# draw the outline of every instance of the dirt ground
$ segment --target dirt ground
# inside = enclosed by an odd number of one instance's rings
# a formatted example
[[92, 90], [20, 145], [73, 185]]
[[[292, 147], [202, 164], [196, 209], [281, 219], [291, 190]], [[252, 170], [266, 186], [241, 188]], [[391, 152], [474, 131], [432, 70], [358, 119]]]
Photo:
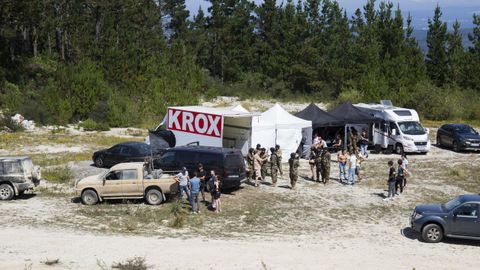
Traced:
[[[145, 205], [143, 201], [110, 202], [88, 207], [72, 201], [71, 179], [68, 183], [57, 183], [46, 180], [35, 192], [12, 201], [0, 203], [0, 269], [109, 269], [114, 263], [137, 257], [144, 257], [150, 269], [415, 269], [480, 269], [480, 242], [448, 239], [438, 244], [421, 243], [409, 227], [409, 216], [416, 204], [444, 202], [460, 194], [479, 193], [480, 153], [455, 153], [449, 150], [433, 147], [427, 155], [409, 155], [411, 176], [404, 193], [391, 203], [381, 200], [386, 193], [387, 161], [399, 159], [395, 154], [372, 154], [363, 164], [363, 180], [355, 187], [339, 184], [336, 157], [332, 155], [331, 183], [324, 185], [309, 180], [309, 164], [305, 161], [301, 162], [300, 178], [297, 190], [289, 190], [286, 177], [282, 177], [277, 187], [271, 187], [268, 182], [258, 188], [245, 184], [238, 190], [222, 195], [223, 212], [217, 216], [204, 206], [200, 215], [184, 215], [180, 226], [172, 226], [172, 200], [160, 206]], [[104, 171], [92, 166], [88, 158], [92, 150], [120, 140], [128, 140], [137, 138], [112, 134], [97, 134], [88, 141], [82, 141], [80, 152], [52, 151], [50, 155], [62, 156], [61, 160], [35, 155], [34, 162], [45, 164], [45, 169], [67, 166], [75, 179]], [[24, 149], [46, 145], [57, 151], [56, 144], [71, 148], [74, 144], [68, 138], [78, 141], [81, 134], [44, 135], [22, 134], [25, 138]], [[0, 137], [0, 149], [11, 154], [30, 154], [26, 151], [13, 149], [8, 138]], [[58, 264], [46, 265], [49, 261], [57, 259]]]

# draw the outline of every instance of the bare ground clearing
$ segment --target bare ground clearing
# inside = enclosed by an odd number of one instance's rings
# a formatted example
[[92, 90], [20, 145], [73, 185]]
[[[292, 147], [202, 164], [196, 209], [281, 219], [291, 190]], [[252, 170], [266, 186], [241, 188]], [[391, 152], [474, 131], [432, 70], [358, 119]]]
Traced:
[[[386, 203], [381, 200], [386, 188], [386, 164], [389, 159], [398, 160], [398, 155], [371, 154], [369, 160], [364, 162], [364, 180], [355, 187], [345, 186], [334, 180], [338, 177], [337, 163], [332, 162], [332, 182], [326, 186], [308, 180], [308, 162], [301, 162], [301, 177], [297, 190], [288, 190], [286, 177], [281, 179], [278, 187], [274, 188], [266, 184], [258, 188], [247, 185], [229, 194], [222, 194], [224, 212], [217, 216], [204, 208], [200, 215], [185, 215], [184, 226], [176, 229], [171, 227], [171, 202], [157, 207], [145, 205], [142, 201], [112, 202], [90, 207], [71, 202], [71, 187], [67, 184], [44, 183], [35, 196], [28, 195], [13, 201], [0, 203], [0, 217], [2, 224], [0, 235], [0, 269], [47, 269], [98, 269], [97, 260], [104, 261], [107, 265], [136, 256], [145, 257], [152, 269], [215, 269], [219, 268], [258, 269], [367, 269], [480, 269], [480, 261], [471, 259], [478, 257], [480, 246], [478, 242], [449, 240], [435, 245], [421, 243], [408, 228], [408, 216], [417, 203], [442, 202], [462, 193], [479, 193], [480, 155], [473, 153], [457, 153], [434, 147], [428, 155], [413, 155], [409, 157], [412, 175], [405, 192], [396, 201]], [[50, 154], [38, 154], [37, 161], [51, 167], [68, 165], [76, 178], [103, 171], [90, 166], [89, 153], [54, 152]], [[47, 144], [79, 145], [93, 150], [118, 141], [130, 139], [95, 134], [93, 139], [79, 135], [50, 139]], [[30, 134], [21, 134], [26, 141], [24, 150], [14, 154], [30, 154], [27, 147], [43, 145], [45, 138], [29, 138]], [[57, 266], [46, 266], [43, 262], [47, 259], [61, 259]], [[0, 149], [12, 149], [0, 141]], [[209, 254], [219, 254], [214, 261]], [[202, 250], [193, 253], [188, 250]]]

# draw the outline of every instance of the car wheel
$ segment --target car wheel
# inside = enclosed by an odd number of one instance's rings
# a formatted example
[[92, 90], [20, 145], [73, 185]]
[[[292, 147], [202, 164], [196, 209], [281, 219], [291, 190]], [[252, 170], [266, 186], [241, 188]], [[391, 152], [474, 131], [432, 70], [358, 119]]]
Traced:
[[162, 192], [156, 189], [149, 189], [145, 195], [145, 199], [148, 204], [153, 205], [158, 205], [162, 203], [163, 201], [163, 196]]
[[437, 147], [442, 147], [441, 137], [437, 135], [436, 139], [436, 143]]
[[400, 155], [402, 155], [404, 150], [403, 145], [399, 144], [397, 144], [395, 148], [395, 152]]
[[86, 205], [93, 205], [97, 204], [99, 200], [98, 196], [96, 192], [92, 190], [86, 190], [82, 192], [81, 199], [82, 203]]
[[460, 152], [460, 149], [458, 144], [455, 140], [453, 143], [453, 150], [456, 152]]
[[96, 158], [94, 162], [95, 166], [99, 168], [103, 168], [104, 166], [104, 162], [102, 157], [100, 156]]
[[3, 184], [1, 185], [0, 186], [0, 200], [9, 200], [13, 199], [14, 195], [14, 190], [12, 186], [8, 184]]
[[443, 231], [441, 227], [439, 225], [435, 224], [429, 224], [425, 226], [422, 231], [422, 238], [425, 242], [432, 243], [437, 243], [441, 241], [443, 237]]

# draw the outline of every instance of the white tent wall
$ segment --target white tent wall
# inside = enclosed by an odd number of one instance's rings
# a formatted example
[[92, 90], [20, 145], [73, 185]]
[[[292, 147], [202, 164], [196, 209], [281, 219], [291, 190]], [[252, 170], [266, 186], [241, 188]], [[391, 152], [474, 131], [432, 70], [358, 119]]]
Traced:
[[251, 117], [244, 117], [238, 118], [226, 117], [224, 118], [223, 141], [223, 147], [228, 148], [233, 148], [240, 149], [243, 155], [247, 155], [248, 152], [251, 134]]
[[252, 117], [252, 137], [251, 144], [253, 148], [258, 144], [267, 149], [274, 147], [277, 143], [282, 149], [285, 157], [283, 161], [288, 161], [287, 156], [297, 151], [302, 139], [302, 128], [311, 128], [311, 121], [301, 119], [292, 115], [283, 109], [280, 105], [277, 104], [257, 117]]
[[303, 128], [302, 131], [301, 148], [302, 146], [301, 153], [301, 157], [308, 159], [310, 155], [310, 150], [313, 143], [313, 140], [312, 135], [313, 131], [312, 127], [307, 127], [309, 128]]

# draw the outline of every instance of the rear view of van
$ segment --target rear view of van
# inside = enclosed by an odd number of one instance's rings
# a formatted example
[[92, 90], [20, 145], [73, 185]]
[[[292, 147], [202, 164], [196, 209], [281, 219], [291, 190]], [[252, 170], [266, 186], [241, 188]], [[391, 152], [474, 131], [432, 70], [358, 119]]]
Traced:
[[182, 167], [186, 167], [191, 177], [198, 168], [198, 164], [201, 162], [208, 175], [213, 169], [221, 182], [221, 188], [224, 190], [238, 188], [246, 179], [245, 163], [241, 151], [236, 149], [216, 147], [198, 146], [182, 146], [178, 147], [166, 149], [160, 158], [154, 162], [155, 168], [159, 168], [165, 171], [179, 171]]

